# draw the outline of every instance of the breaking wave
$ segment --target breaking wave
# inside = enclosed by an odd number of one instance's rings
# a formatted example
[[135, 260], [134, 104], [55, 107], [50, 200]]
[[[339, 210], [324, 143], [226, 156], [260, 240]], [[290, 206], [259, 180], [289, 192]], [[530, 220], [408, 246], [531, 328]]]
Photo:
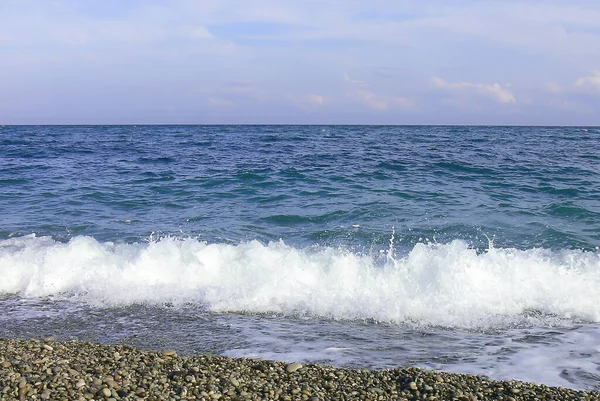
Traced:
[[600, 317], [600, 256], [596, 252], [573, 250], [556, 251], [538, 248], [525, 250], [491, 247], [485, 252], [478, 252], [463, 241], [456, 240], [443, 244], [417, 244], [405, 256], [394, 255], [393, 250], [374, 254], [361, 254], [343, 248], [325, 247], [296, 248], [281, 241], [264, 244], [257, 241], [244, 242], [237, 245], [208, 243], [192, 239], [164, 238], [154, 241], [130, 244], [102, 243], [91, 237], [78, 236], [65, 243], [55, 241], [49, 237], [31, 235], [0, 241], [0, 294], [16, 294], [24, 298], [57, 297], [99, 306], [118, 307], [141, 303], [150, 305], [195, 303], [215, 312], [273, 313], [317, 316], [338, 319], [365, 319], [394, 323], [411, 322], [420, 324], [471, 328], [518, 323], [533, 316], [599, 322]]

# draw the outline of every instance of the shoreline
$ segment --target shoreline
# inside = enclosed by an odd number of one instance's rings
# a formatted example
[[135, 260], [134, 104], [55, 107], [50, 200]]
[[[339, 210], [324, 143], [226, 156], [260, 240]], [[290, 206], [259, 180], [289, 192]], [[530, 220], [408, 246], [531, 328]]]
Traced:
[[412, 367], [387, 370], [352, 369], [310, 364], [289, 363], [212, 355], [180, 356], [174, 351], [149, 351], [126, 345], [108, 345], [79, 341], [61, 342], [48, 338], [43, 340], [0, 339], [0, 399], [12, 400], [38, 399], [47, 400], [173, 400], [311, 400], [417, 400], [440, 401], [456, 399], [462, 401], [493, 400], [600, 400], [600, 391], [581, 391], [514, 380], [493, 380], [486, 377], [426, 370]]

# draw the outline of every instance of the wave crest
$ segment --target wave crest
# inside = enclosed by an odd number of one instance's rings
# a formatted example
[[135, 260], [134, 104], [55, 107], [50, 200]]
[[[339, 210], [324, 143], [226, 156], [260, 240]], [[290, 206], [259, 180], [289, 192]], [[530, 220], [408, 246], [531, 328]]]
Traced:
[[0, 294], [17, 294], [23, 297], [63, 297], [100, 306], [123, 306], [140, 303], [157, 305], [164, 304], [198, 303], [215, 312], [306, 314], [338, 319], [371, 319], [388, 322], [416, 322], [420, 324], [474, 328], [521, 321], [533, 315], [547, 315], [575, 320], [600, 321], [600, 260], [598, 253], [574, 250], [553, 251], [539, 248], [524, 250], [493, 247], [481, 254], [458, 239], [445, 244], [418, 244], [406, 255], [399, 257], [388, 252], [371, 255], [359, 254], [342, 248], [322, 247], [294, 248], [281, 241], [264, 244], [257, 241], [244, 242], [237, 245], [211, 244], [192, 239], [165, 238], [147, 243], [124, 244], [102, 243], [90, 237], [79, 236], [66, 243], [57, 242], [48, 237], [30, 236], [0, 240]]

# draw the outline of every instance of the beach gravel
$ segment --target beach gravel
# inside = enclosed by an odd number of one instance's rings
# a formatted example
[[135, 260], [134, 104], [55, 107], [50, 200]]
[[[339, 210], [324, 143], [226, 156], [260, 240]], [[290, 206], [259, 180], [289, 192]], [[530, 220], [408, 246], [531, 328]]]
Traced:
[[494, 400], [516, 401], [523, 400], [600, 400], [600, 393], [553, 387], [518, 381], [496, 381], [485, 377], [430, 371], [411, 367], [386, 370], [349, 369], [311, 364], [287, 363], [208, 355], [190, 357], [177, 355], [175, 351], [151, 352], [128, 346], [113, 346], [84, 342], [57, 342], [52, 339], [38, 340], [0, 339], [0, 399], [7, 400], [196, 400], [311, 400], [420, 400], [437, 401], [454, 400], [461, 401]]

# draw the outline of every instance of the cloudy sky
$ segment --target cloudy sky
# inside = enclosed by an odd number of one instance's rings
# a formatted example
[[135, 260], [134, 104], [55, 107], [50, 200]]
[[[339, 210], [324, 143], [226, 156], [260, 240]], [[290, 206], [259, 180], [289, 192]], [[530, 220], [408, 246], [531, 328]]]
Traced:
[[0, 0], [0, 124], [79, 123], [222, 123], [477, 124], [600, 125], [600, 1], [596, 0], [420, 0]]

